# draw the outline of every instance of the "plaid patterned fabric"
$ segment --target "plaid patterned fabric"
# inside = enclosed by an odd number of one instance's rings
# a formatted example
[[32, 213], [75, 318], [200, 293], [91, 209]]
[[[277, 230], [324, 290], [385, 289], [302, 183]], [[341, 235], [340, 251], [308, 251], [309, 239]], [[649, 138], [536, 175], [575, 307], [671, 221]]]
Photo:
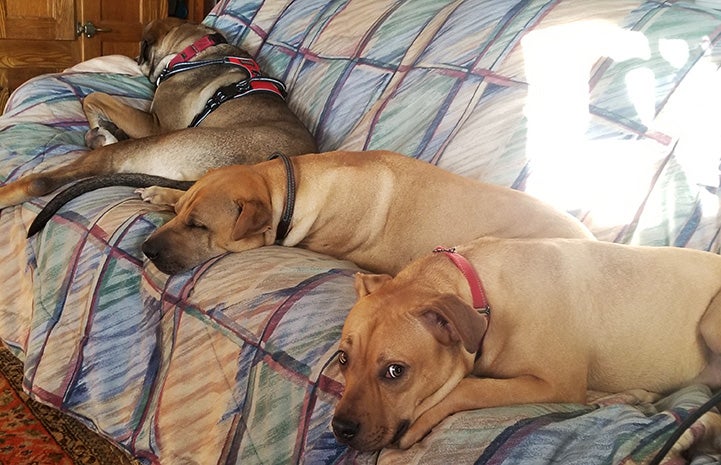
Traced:
[[[168, 277], [146, 262], [140, 249], [143, 239], [169, 216], [120, 186], [87, 194], [67, 205], [35, 240], [25, 240], [25, 230], [47, 198], [4, 210], [0, 216], [0, 274], [5, 284], [0, 306], [0, 338], [25, 361], [25, 386], [37, 399], [73, 414], [151, 464], [412, 463], [642, 463], [651, 458], [679, 421], [710, 396], [706, 388], [694, 385], [651, 405], [623, 394], [594, 400], [590, 405], [533, 405], [465, 412], [445, 420], [426, 440], [407, 451], [387, 450], [374, 454], [357, 454], [336, 443], [329, 429], [331, 412], [343, 386], [333, 357], [343, 321], [354, 300], [351, 264], [297, 249], [274, 247], [223, 256], [184, 274]], [[205, 21], [254, 54], [266, 73], [287, 81], [291, 106], [316, 134], [322, 149], [392, 149], [476, 179], [523, 189], [576, 214], [603, 240], [643, 244], [672, 244], [716, 251], [719, 134], [714, 116], [721, 100], [718, 71], [721, 12], [692, 2], [448, 0], [254, 0], [224, 0]], [[0, 179], [8, 181], [45, 166], [66, 162], [84, 149], [86, 123], [79, 101], [92, 90], [119, 95], [143, 108], [154, 90], [130, 60], [98, 59], [64, 73], [36, 78], [13, 93], [0, 123]], [[719, 431], [719, 415], [704, 416], [682, 440], [678, 453]], [[696, 464], [715, 463], [720, 457], [696, 452], [684, 461]]]

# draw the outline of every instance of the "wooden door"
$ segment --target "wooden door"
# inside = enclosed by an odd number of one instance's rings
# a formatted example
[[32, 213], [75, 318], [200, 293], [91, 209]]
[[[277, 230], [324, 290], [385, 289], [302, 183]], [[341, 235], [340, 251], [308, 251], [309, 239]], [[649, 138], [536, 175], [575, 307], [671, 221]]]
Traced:
[[0, 38], [6, 39], [47, 40], [71, 40], [75, 39], [74, 20], [74, 0], [55, 0], [39, 1], [17, 0], [1, 0], [0, 5]]
[[0, 0], [0, 103], [3, 107], [10, 93], [23, 82], [39, 74], [59, 71], [78, 62], [80, 58], [78, 51], [72, 46], [75, 42], [75, 0], [54, 0], [40, 1], [18, 0]]
[[[143, 25], [154, 19], [167, 16], [167, 0], [0, 0], [0, 112], [4, 106], [9, 94], [23, 82], [37, 75], [61, 71], [79, 62], [102, 55], [121, 54], [133, 57], [137, 56]], [[108, 29], [110, 32], [99, 32], [92, 37], [77, 34], [78, 25], [83, 26], [89, 22], [99, 29]]]
[[88, 37], [83, 33], [80, 38], [80, 53], [83, 61], [93, 57], [104, 55], [119, 54], [134, 57], [139, 53], [139, 43], [144, 25], [154, 19], [167, 16], [167, 1], [153, 0], [123, 1], [113, 0], [79, 0], [78, 22], [81, 26], [91, 22], [98, 31], [94, 36]]

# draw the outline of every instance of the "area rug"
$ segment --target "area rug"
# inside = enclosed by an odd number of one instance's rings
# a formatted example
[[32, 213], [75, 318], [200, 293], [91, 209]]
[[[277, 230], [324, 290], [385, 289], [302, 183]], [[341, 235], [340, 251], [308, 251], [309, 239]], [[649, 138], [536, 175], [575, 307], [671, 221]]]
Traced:
[[29, 398], [22, 390], [21, 386], [23, 371], [21, 362], [6, 348], [0, 346], [0, 465], [136, 465], [140, 464], [107, 440], [94, 432], [77, 420], [55, 409], [39, 403]]

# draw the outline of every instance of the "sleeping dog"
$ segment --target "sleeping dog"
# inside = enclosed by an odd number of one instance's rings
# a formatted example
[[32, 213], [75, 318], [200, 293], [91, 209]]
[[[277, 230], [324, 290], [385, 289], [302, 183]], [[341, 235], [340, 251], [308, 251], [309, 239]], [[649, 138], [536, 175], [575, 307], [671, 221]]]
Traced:
[[426, 162], [389, 151], [337, 151], [291, 158], [284, 157], [253, 165], [235, 165], [212, 170], [200, 179], [186, 192], [152, 188], [143, 191], [142, 198], [156, 203], [173, 204], [177, 215], [154, 232], [144, 243], [143, 251], [160, 270], [170, 274], [182, 272], [227, 252], [237, 252], [272, 244], [301, 247], [341, 259], [350, 260], [365, 269], [376, 272], [395, 273], [441, 240], [462, 242], [486, 235], [509, 237], [560, 237], [593, 238], [587, 228], [574, 217], [517, 190], [479, 182], [450, 172]]
[[[0, 208], [18, 204], [35, 197], [47, 194], [68, 183], [83, 178], [114, 173], [141, 173], [179, 180], [195, 180], [210, 169], [231, 164], [254, 163], [263, 160], [277, 150], [291, 156], [317, 151], [313, 137], [285, 103], [285, 88], [280, 81], [263, 76], [254, 60], [244, 51], [230, 44], [216, 31], [204, 25], [195, 25], [173, 17], [151, 22], [144, 30], [138, 62], [142, 71], [157, 87], [149, 111], [138, 110], [107, 94], [93, 93], [84, 98], [83, 107], [91, 127], [86, 137], [87, 144], [94, 149], [79, 156], [69, 164], [42, 172], [29, 174], [0, 188]], [[110, 176], [105, 185], [116, 184]]]
[[439, 249], [404, 268], [397, 276], [359, 274], [356, 278], [357, 303], [351, 310], [343, 327], [338, 356], [346, 386], [331, 423], [338, 439], [359, 450], [375, 450], [391, 445], [407, 449], [446, 417], [459, 411], [524, 403], [561, 402], [585, 402], [587, 390], [610, 392], [641, 390], [664, 393], [695, 382], [721, 388], [721, 257], [713, 253], [670, 247], [636, 247], [580, 239], [509, 239], [481, 238], [456, 249]]

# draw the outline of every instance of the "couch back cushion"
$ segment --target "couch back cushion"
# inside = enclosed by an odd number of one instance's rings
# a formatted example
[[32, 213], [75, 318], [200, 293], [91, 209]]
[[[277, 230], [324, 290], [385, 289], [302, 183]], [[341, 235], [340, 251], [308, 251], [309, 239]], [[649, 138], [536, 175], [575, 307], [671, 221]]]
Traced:
[[635, 244], [676, 245], [715, 250], [719, 149], [719, 141], [708, 117], [721, 101], [719, 78], [715, 68], [720, 20], [718, 11], [683, 2], [665, 3], [634, 0], [535, 2], [508, 0], [433, 0], [389, 1], [260, 0], [245, 2], [221, 2], [206, 20], [255, 55], [268, 74], [284, 79], [290, 87], [290, 104], [317, 136], [321, 149], [388, 149], [416, 157], [478, 180], [522, 189], [578, 216], [601, 239]]

